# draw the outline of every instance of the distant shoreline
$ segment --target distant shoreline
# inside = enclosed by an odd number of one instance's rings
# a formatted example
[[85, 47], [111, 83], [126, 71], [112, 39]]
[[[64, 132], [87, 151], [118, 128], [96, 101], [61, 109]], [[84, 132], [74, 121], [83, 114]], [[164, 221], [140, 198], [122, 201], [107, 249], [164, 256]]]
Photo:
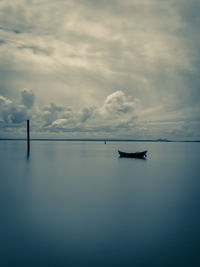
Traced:
[[[63, 139], [47, 138], [41, 139], [43, 138], [33, 138], [29, 140], [32, 141], [64, 141], [71, 142], [69, 141], [93, 142], [200, 142], [200, 140], [169, 140], [165, 139], [149, 140], [150, 139], [146, 140], [126, 139], [104, 139], [106, 138], [98, 139], [99, 138], [95, 139], [90, 138], [86, 139], [79, 138], [75, 139]], [[28, 139], [24, 138], [0, 138], [0, 141], [25, 141]]]

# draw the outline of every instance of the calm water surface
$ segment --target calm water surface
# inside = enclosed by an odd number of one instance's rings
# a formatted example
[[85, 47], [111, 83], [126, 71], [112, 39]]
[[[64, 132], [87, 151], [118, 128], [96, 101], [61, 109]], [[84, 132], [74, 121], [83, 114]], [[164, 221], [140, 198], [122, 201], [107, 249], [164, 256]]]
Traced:
[[[105, 145], [101, 142], [78, 142], [32, 141], [30, 156], [26, 156], [26, 141], [0, 141], [0, 210], [1, 214], [0, 223], [0, 266], [123, 266], [200, 266], [199, 246], [200, 240], [200, 163], [199, 159], [200, 143], [122, 143], [109, 142]], [[148, 160], [118, 158], [117, 149], [128, 151], [148, 150]]]

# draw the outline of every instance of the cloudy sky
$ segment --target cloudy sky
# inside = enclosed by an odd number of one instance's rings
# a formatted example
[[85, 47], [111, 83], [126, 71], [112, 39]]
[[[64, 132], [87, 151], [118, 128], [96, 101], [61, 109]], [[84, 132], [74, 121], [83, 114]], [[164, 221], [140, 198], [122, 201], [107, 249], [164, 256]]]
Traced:
[[0, 0], [0, 137], [25, 137], [25, 122], [28, 117], [31, 121], [31, 131], [32, 137], [47, 138], [51, 137], [64, 138], [116, 138], [153, 139], [162, 138], [188, 140], [200, 139], [200, 33], [200, 0], [67, 0], [50, 1], [46, 0]]

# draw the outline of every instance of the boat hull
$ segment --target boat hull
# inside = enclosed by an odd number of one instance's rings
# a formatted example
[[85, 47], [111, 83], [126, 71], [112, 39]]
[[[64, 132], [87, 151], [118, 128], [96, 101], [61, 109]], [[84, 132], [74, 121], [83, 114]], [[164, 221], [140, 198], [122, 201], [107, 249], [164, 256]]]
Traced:
[[119, 153], [120, 157], [135, 158], [145, 158], [146, 156], [147, 151], [133, 153], [129, 153], [120, 151], [117, 152]]

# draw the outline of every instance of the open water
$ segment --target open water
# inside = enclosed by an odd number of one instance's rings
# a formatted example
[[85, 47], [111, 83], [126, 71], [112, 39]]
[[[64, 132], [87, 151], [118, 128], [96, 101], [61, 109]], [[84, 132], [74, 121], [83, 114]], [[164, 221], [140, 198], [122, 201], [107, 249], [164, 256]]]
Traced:
[[[178, 143], [107, 142], [106, 146], [103, 142], [32, 141], [30, 155], [26, 155], [26, 141], [0, 141], [0, 266], [4, 267], [9, 266], [74, 266], [124, 266], [200, 266], [200, 163], [199, 159], [200, 143]], [[147, 160], [123, 158], [118, 157], [117, 149], [131, 152], [143, 150], [148, 150]]]

